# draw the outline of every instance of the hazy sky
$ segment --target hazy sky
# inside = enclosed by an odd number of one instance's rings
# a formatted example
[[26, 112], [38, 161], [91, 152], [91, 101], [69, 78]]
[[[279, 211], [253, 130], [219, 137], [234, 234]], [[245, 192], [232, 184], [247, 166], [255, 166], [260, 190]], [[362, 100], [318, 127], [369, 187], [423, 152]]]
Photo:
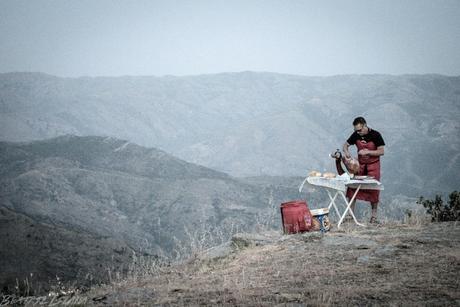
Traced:
[[309, 75], [327, 75], [361, 73], [401, 74], [406, 73], [437, 73], [449, 75], [460, 75], [460, 0], [418, 0], [308, 1], [282, 0], [202, 1], [198, 0], [182, 1], [144, 1], [58, 0], [52, 1], [30, 0], [0, 0], [0, 72], [23, 71], [38, 71], [60, 76], [185, 75], [250, 70]]

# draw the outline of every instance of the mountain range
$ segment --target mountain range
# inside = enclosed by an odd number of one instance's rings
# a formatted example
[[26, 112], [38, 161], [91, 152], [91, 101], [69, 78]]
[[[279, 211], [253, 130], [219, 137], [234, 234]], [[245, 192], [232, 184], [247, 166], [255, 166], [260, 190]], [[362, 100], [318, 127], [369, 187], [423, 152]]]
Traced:
[[311, 77], [271, 73], [241, 72], [179, 77], [170, 76], [158, 77], [101, 77], [61, 78], [40, 73], [0, 73], [0, 139], [7, 141], [24, 141], [44, 139], [64, 134], [109, 136], [127, 140], [143, 146], [159, 148], [182, 159], [236, 176], [303, 176], [311, 170], [335, 170], [328, 155], [343, 144], [352, 132], [353, 117], [363, 116], [367, 119], [369, 126], [381, 132], [386, 143], [386, 151], [382, 161], [382, 178], [388, 195], [403, 195], [417, 197], [423, 194], [446, 193], [458, 188], [460, 163], [459, 154], [460, 78], [437, 75], [348, 75], [325, 77]]

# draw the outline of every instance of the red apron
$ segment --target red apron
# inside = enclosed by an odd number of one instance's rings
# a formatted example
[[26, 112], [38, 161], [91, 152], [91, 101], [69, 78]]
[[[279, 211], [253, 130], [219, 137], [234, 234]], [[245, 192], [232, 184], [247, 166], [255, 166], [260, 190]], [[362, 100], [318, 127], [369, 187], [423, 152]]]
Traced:
[[[363, 176], [371, 176], [380, 181], [380, 157], [378, 156], [358, 155], [358, 160], [360, 164], [360, 169], [358, 175]], [[356, 199], [367, 201], [374, 203], [379, 202], [379, 198], [380, 190], [361, 190], [361, 188], [356, 196]], [[363, 149], [373, 150], [377, 149], [373, 142], [367, 142], [363, 140], [357, 140], [356, 144], [358, 152]], [[346, 195], [350, 200], [357, 189], [348, 188]]]

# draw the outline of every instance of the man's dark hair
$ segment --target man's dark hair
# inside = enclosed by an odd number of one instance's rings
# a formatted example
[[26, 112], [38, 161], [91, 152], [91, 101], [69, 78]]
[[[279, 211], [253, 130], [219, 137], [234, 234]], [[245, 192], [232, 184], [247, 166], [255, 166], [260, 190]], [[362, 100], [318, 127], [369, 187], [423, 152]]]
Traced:
[[359, 117], [355, 118], [353, 122], [353, 126], [355, 126], [359, 124], [365, 125], [366, 124], [366, 120], [362, 117]]

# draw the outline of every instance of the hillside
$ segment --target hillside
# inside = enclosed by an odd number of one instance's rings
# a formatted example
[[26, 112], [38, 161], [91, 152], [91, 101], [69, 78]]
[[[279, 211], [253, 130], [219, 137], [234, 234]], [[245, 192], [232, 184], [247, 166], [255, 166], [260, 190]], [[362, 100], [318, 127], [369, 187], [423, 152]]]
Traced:
[[249, 235], [240, 234], [234, 237], [231, 246], [223, 247], [219, 253], [214, 249], [179, 265], [144, 267], [140, 273], [134, 274], [128, 279], [116, 280], [110, 285], [95, 288], [85, 293], [55, 297], [29, 297], [22, 300], [32, 302], [42, 301], [104, 306], [150, 306], [155, 305], [182, 306], [199, 305], [246, 306], [275, 305], [302, 306], [306, 305], [319, 306], [331, 305], [336, 306], [350, 305], [357, 306], [417, 306], [424, 305], [454, 306], [460, 303], [459, 285], [460, 259], [460, 229], [457, 222], [426, 224], [417, 222], [413, 224], [389, 224], [379, 227], [356, 228], [347, 224], [341, 231], [334, 229], [327, 234], [311, 233], [283, 236], [276, 232], [265, 232]]
[[100, 137], [78, 137], [69, 135], [47, 140], [28, 143], [0, 143], [0, 272], [0, 285], [6, 289], [14, 287], [16, 278], [21, 281], [29, 278], [36, 285], [42, 283], [44, 287], [58, 275], [63, 281], [85, 283], [107, 280], [110, 271], [125, 271], [134, 254], [154, 259], [180, 259], [188, 255], [190, 248], [199, 244], [201, 248], [221, 243], [238, 231], [254, 229], [259, 222], [270, 226], [279, 225], [278, 217], [271, 216], [267, 209], [277, 205], [283, 200], [298, 196], [296, 188], [253, 185], [233, 178], [226, 174], [180, 160], [160, 150], [142, 147], [119, 139]]
[[358, 115], [363, 115], [368, 119], [369, 125], [382, 133], [387, 145], [382, 167], [382, 179], [385, 183], [387, 195], [428, 196], [438, 193], [447, 193], [458, 188], [460, 163], [460, 125], [460, 78], [435, 75], [351, 75], [324, 77], [310, 77], [269, 73], [242, 72], [182, 77], [139, 77], [61, 78], [38, 73], [16, 73], [0, 74], [0, 139], [8, 141], [23, 141], [49, 138], [64, 134], [113, 136], [145, 146], [159, 148], [187, 161], [202, 165], [237, 176], [302, 176], [312, 169], [323, 171], [332, 169], [327, 155], [343, 144], [352, 131], [351, 122]]

